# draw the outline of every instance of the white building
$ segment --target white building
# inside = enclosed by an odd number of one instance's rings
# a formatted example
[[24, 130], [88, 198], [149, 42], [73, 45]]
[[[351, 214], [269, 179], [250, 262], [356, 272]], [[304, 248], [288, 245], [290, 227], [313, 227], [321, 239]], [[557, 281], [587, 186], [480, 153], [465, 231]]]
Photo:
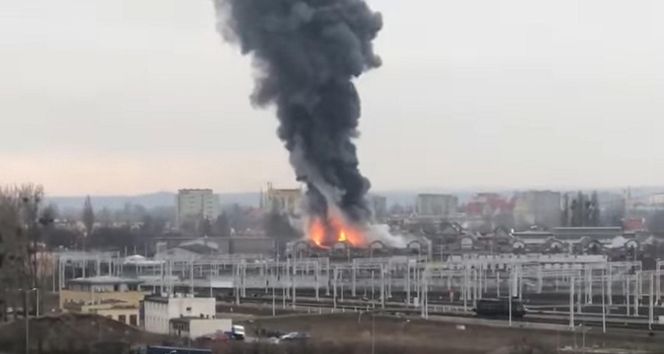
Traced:
[[648, 199], [648, 204], [652, 206], [664, 206], [664, 193], [659, 193], [661, 194], [654, 194], [649, 196]]
[[219, 199], [214, 193], [212, 189], [180, 189], [176, 198], [176, 225], [178, 229], [181, 228], [182, 224], [187, 221], [191, 221], [195, 223], [202, 219], [214, 220], [219, 214]]
[[144, 299], [144, 316], [145, 330], [149, 332], [163, 334], [169, 334], [170, 330], [170, 320], [177, 318], [191, 318], [193, 317], [207, 319], [215, 319], [216, 315], [216, 303], [215, 298], [200, 298], [179, 296], [171, 297], [149, 296]]
[[293, 216], [297, 216], [301, 214], [301, 205], [303, 197], [302, 189], [275, 189], [272, 184], [268, 183], [266, 192], [264, 194], [261, 190], [261, 208], [267, 212]]
[[216, 334], [218, 332], [228, 332], [232, 331], [232, 319], [220, 319], [193, 317], [174, 318], [170, 320], [170, 335], [185, 338], [195, 339], [203, 336]]
[[416, 200], [416, 213], [421, 216], [447, 217], [456, 212], [458, 205], [458, 199], [455, 195], [439, 194], [418, 194]]

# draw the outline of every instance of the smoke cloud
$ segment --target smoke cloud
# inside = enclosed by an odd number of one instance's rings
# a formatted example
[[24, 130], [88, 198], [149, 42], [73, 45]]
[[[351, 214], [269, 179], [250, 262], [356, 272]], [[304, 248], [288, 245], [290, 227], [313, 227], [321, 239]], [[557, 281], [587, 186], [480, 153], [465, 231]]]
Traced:
[[243, 54], [251, 55], [258, 70], [255, 90], [251, 98], [253, 103], [261, 107], [274, 104], [279, 121], [278, 136], [284, 141], [298, 180], [307, 184], [307, 206], [309, 213], [325, 218], [332, 209], [341, 210], [347, 220], [357, 224], [365, 224], [370, 215], [366, 197], [371, 182], [360, 173], [354, 138], [358, 137], [358, 123], [361, 113], [360, 100], [353, 79], [370, 69], [380, 66], [382, 60], [374, 53], [372, 42], [382, 27], [381, 15], [371, 10], [363, 0], [214, 0], [219, 20], [219, 29], [226, 39], [239, 45]]

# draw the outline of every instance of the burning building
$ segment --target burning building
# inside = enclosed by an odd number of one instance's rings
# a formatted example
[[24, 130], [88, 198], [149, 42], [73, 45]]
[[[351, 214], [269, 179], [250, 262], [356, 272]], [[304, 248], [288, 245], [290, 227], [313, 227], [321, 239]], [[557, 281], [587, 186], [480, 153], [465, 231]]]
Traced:
[[339, 218], [324, 219], [317, 217], [312, 217], [309, 223], [307, 235], [308, 239], [315, 245], [320, 248], [329, 248], [338, 243], [344, 243], [357, 248], [366, 247], [369, 243], [365, 234], [358, 228], [345, 223]]
[[381, 60], [373, 51], [373, 41], [382, 27], [382, 16], [371, 10], [364, 0], [310, 0], [288, 1], [262, 0], [215, 0], [221, 32], [227, 40], [239, 45], [243, 54], [251, 55], [258, 73], [254, 92], [251, 97], [253, 103], [258, 106], [274, 105], [279, 123], [278, 136], [283, 141], [298, 180], [306, 185], [306, 189], [303, 212], [309, 221], [305, 231], [312, 242], [323, 248], [340, 241], [356, 246], [366, 246], [371, 213], [367, 197], [371, 182], [360, 173], [355, 141], [359, 135], [358, 128], [361, 111], [360, 99], [354, 80], [367, 71], [381, 66]]

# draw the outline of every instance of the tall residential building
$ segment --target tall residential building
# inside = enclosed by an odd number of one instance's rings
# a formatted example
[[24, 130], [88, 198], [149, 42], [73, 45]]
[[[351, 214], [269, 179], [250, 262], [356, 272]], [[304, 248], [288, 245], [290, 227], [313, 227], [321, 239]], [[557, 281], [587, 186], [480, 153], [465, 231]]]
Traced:
[[421, 216], [447, 217], [456, 212], [458, 205], [458, 199], [455, 195], [441, 194], [418, 194], [416, 200], [416, 213]]
[[202, 219], [214, 220], [219, 214], [219, 202], [218, 198], [214, 193], [212, 189], [180, 189], [176, 198], [176, 224], [178, 228], [181, 228], [182, 224], [189, 220], [195, 223]]
[[300, 189], [274, 189], [272, 184], [268, 183], [266, 193], [261, 192], [261, 205], [262, 209], [268, 212], [274, 212], [280, 214], [285, 214], [293, 216], [299, 215], [301, 210], [301, 205], [303, 194]]
[[387, 198], [383, 196], [375, 195], [369, 195], [369, 203], [373, 216], [377, 220], [381, 220], [387, 216]]
[[659, 194], [654, 194], [649, 196], [648, 199], [648, 204], [652, 206], [660, 207], [664, 207], [664, 193], [657, 193]]
[[519, 228], [523, 228], [535, 225], [551, 228], [560, 226], [562, 220], [561, 193], [552, 191], [529, 191], [517, 194], [514, 210], [514, 216], [516, 224]]

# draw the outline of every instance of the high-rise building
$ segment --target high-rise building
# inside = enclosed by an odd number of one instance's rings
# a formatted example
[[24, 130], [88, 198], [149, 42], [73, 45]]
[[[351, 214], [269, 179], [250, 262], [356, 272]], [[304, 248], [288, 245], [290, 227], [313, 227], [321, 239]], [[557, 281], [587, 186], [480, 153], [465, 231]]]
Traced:
[[300, 189], [274, 189], [272, 184], [268, 183], [266, 193], [261, 192], [261, 206], [264, 211], [285, 215], [298, 216], [300, 213], [303, 194]]
[[654, 194], [649, 196], [648, 199], [648, 203], [652, 206], [660, 207], [664, 207], [664, 193], [657, 193], [659, 194]]
[[455, 195], [441, 194], [418, 194], [416, 200], [416, 213], [421, 216], [426, 216], [445, 217], [449, 216], [457, 211], [458, 203], [458, 199]]
[[370, 195], [369, 198], [370, 206], [373, 216], [377, 220], [381, 220], [387, 216], [387, 198], [383, 196], [377, 195]]
[[517, 194], [514, 210], [514, 216], [517, 226], [520, 228], [528, 227], [536, 225], [551, 228], [560, 226], [562, 220], [561, 193], [552, 191], [529, 191]]
[[214, 193], [212, 189], [180, 189], [176, 198], [176, 224], [179, 229], [184, 222], [191, 221], [195, 223], [202, 219], [213, 220], [219, 215], [219, 202], [218, 198]]

